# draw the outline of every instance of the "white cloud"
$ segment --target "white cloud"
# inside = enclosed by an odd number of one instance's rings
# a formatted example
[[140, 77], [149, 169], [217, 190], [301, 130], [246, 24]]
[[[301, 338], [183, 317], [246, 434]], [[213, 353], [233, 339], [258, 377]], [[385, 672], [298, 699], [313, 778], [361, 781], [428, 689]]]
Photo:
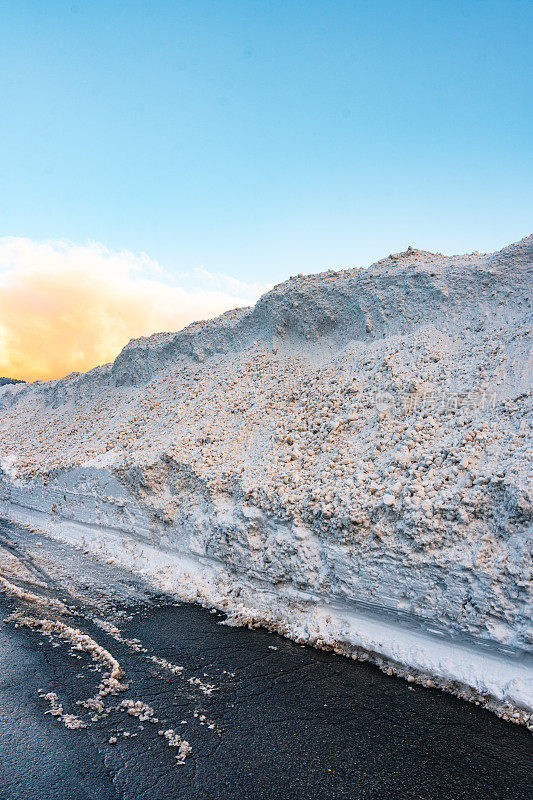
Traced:
[[246, 283], [224, 275], [214, 275], [202, 269], [179, 275], [179, 284], [155, 261], [144, 254], [136, 255], [128, 251], [114, 252], [97, 243], [78, 245], [65, 241], [37, 242], [27, 238], [0, 237], [0, 375], [30, 379], [58, 377], [75, 370], [81, 371], [113, 359], [130, 338], [165, 330], [178, 330], [193, 321], [213, 317], [231, 308], [251, 304], [269, 287]]

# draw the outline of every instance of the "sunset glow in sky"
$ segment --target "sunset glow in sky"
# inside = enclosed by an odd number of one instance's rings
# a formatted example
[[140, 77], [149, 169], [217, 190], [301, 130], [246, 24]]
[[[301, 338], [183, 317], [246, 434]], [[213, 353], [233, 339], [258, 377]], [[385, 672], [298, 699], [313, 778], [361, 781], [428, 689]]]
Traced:
[[253, 301], [265, 288], [298, 273], [365, 265], [408, 246], [448, 253], [495, 250], [532, 232], [533, 208], [533, 4], [528, 0], [293, 0], [133, 0], [124, 4], [101, 0], [9, 0], [0, 4], [0, 101], [3, 112], [0, 137], [0, 375], [33, 379], [55, 377], [112, 359], [131, 337], [180, 326]]
[[215, 316], [228, 309], [253, 303], [268, 286], [250, 285], [222, 276], [199, 272], [181, 276], [181, 285], [177, 285], [174, 277], [164, 274], [158, 265], [145, 256], [137, 257], [128, 252], [112, 252], [99, 245], [77, 246], [67, 242], [36, 243], [30, 240], [12, 237], [0, 240], [0, 262], [4, 266], [0, 272], [0, 375], [19, 376], [29, 380], [60, 377], [72, 371], [80, 371], [112, 360], [129, 339], [163, 330], [177, 330], [196, 320]]

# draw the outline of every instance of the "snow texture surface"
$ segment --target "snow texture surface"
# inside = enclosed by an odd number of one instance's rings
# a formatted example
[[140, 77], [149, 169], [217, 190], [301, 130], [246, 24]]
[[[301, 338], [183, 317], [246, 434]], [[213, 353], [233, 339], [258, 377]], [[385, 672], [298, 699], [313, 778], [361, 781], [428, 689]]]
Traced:
[[531, 424], [533, 235], [493, 255], [446, 256], [410, 249], [369, 267], [293, 278], [264, 295], [254, 307], [236, 310], [176, 333], [162, 333], [130, 342], [113, 363], [56, 381], [0, 386], [0, 512], [145, 574], [160, 587], [182, 597], [226, 610], [235, 623], [265, 624], [293, 638], [365, 658], [417, 680], [431, 681], [498, 708], [506, 716], [533, 709], [531, 602]]

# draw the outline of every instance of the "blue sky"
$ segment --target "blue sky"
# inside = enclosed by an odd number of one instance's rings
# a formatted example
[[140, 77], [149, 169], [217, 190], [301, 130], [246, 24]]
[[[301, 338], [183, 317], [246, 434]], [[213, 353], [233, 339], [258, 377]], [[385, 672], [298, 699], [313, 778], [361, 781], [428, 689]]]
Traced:
[[70, 240], [81, 245], [95, 240], [109, 248], [145, 252], [172, 273], [199, 268], [257, 282], [276, 282], [296, 273], [365, 264], [410, 245], [449, 253], [496, 249], [533, 231], [533, 2], [480, 0], [403, 2], [290, 2], [217, 0], [129, 2], [11, 0], [0, 4], [1, 123], [0, 128], [0, 236]]

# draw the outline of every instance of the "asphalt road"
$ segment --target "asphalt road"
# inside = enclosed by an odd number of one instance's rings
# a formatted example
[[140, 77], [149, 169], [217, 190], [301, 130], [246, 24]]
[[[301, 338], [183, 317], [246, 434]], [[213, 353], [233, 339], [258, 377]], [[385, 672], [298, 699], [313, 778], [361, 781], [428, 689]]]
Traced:
[[[222, 626], [223, 615], [156, 595], [129, 573], [94, 560], [68, 546], [45, 539], [10, 524], [0, 523], [0, 574], [19, 588], [68, 603], [69, 613], [60, 613], [0, 592], [0, 619], [18, 612], [19, 617], [0, 625], [0, 799], [5, 800], [258, 800], [334, 800], [338, 798], [384, 800], [521, 800], [532, 796], [531, 739], [526, 729], [501, 721], [493, 714], [435, 690], [412, 686], [367, 664], [300, 646], [266, 631]], [[120, 661], [125, 691], [104, 698], [105, 713], [97, 714], [78, 703], [96, 694], [103, 673], [88, 651], [73, 649], [69, 640], [20, 623], [21, 618], [46, 616], [85, 633]], [[66, 713], [74, 713], [87, 727], [71, 730], [52, 714], [47, 692], [55, 692]], [[182, 765], [162, 731], [176, 731], [192, 747]], [[121, 701], [138, 701], [152, 710], [156, 724], [120, 709]]]

